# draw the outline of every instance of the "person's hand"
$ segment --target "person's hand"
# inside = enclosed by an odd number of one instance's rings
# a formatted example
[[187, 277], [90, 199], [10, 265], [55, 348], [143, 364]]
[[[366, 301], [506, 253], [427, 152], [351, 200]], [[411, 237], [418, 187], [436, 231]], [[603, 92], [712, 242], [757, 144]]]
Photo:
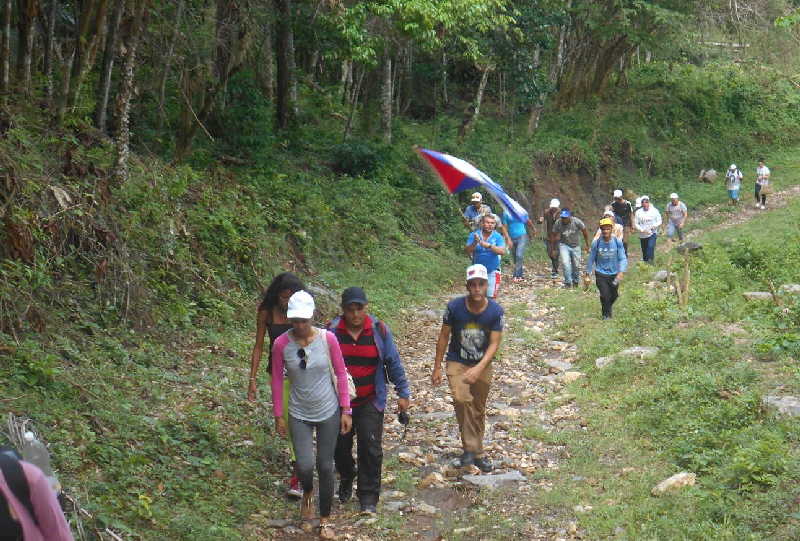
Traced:
[[618, 273], [616, 276], [616, 280], [619, 284], [622, 281], [624, 276], [623, 273]]
[[343, 435], [349, 433], [352, 429], [352, 416], [348, 414], [342, 414], [340, 420], [340, 433]]
[[410, 399], [406, 398], [399, 398], [398, 401], [398, 411], [401, 412], [406, 411], [409, 409], [410, 405]]
[[253, 402], [256, 400], [257, 392], [256, 381], [255, 379], [251, 379], [248, 387], [247, 398], [248, 401]]
[[442, 380], [442, 378], [441, 367], [436, 367], [433, 371], [431, 377], [431, 382], [433, 386], [437, 386], [441, 384]]
[[537, 222], [537, 223], [542, 224], [544, 221], [544, 219], [542, 216], [538, 217]]
[[286, 437], [288, 432], [285, 419], [282, 417], [276, 417], [275, 420], [276, 431], [283, 437]]
[[508, 241], [507, 242], [507, 247], [509, 250], [513, 250], [513, 246], [514, 246], [513, 242], [510, 240]]
[[463, 377], [464, 382], [468, 384], [473, 384], [477, 381], [481, 374], [482, 370], [476, 366], [470, 368], [464, 372]]

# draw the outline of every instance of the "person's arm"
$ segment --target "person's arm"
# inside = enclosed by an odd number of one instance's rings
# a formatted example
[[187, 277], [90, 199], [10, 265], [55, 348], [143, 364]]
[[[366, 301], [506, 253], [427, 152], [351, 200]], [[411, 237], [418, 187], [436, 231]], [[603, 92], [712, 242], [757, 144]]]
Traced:
[[440, 384], [442, 380], [441, 370], [444, 357], [448, 347], [451, 331], [451, 326], [443, 322], [437, 341], [436, 350], [434, 361], [434, 366], [431, 378], [432, 385], [436, 386]]
[[584, 240], [586, 252], [587, 250], [587, 253], [590, 249], [591, 242], [590, 242], [588, 234], [588, 231], [585, 224], [581, 230], [581, 232]]
[[252, 402], [256, 399], [257, 387], [257, 375], [263, 353], [263, 349], [268, 321], [269, 314], [267, 310], [258, 310], [257, 315], [257, 324], [255, 345], [254, 345], [251, 356], [251, 363], [249, 381], [247, 399]]
[[682, 208], [683, 214], [683, 215], [682, 219], [680, 223], [680, 227], [683, 228], [686, 221], [688, 217], [688, 207], [684, 204]]
[[659, 228], [662, 224], [661, 214], [660, 212], [656, 210], [655, 214], [656, 218], [656, 222], [653, 227], [653, 229], [655, 229]]
[[323, 331], [325, 334], [330, 357], [337, 383], [339, 405], [341, 409], [340, 424], [340, 434], [348, 434], [352, 429], [352, 413], [348, 383], [347, 370], [338, 341], [333, 333], [329, 331]]
[[617, 280], [622, 280], [624, 274], [627, 270], [628, 263], [626, 254], [623, 246], [620, 241], [617, 246], [617, 261], [619, 269], [616, 276]]
[[468, 384], [472, 384], [476, 382], [485, 369], [493, 359], [494, 356], [498, 349], [502, 339], [502, 331], [493, 331], [490, 332], [489, 343], [485, 352], [479, 363], [465, 371], [463, 375], [464, 382]]
[[641, 212], [637, 211], [638, 212], [634, 213], [634, 218], [633, 222], [634, 228], [637, 232], [644, 232], [641, 217]]
[[535, 235], [536, 231], [534, 224], [530, 219], [528, 219], [525, 225], [527, 234], [532, 238]]
[[480, 239], [479, 235], [480, 233], [476, 231], [472, 231], [468, 237], [467, 243], [465, 246], [465, 250], [468, 256], [472, 258], [476, 247], [479, 243]]
[[41, 536], [45, 541], [73, 541], [73, 537], [57, 498], [56, 494], [51, 487], [48, 479], [38, 467], [30, 463], [21, 461], [20, 466], [28, 486], [30, 499]]
[[600, 238], [602, 231], [600, 228], [598, 228], [592, 240], [592, 242], [593, 242]]
[[386, 331], [386, 335], [384, 339], [385, 357], [388, 378], [394, 384], [396, 392], [399, 398], [398, 404], [401, 411], [405, 411], [409, 406], [409, 400], [411, 395], [410, 388], [401, 359], [391, 332], [384, 324]]
[[591, 275], [594, 270], [595, 261], [597, 254], [599, 241], [595, 239], [592, 243], [590, 252], [588, 256], [587, 261], [586, 274]]
[[273, 408], [273, 415], [276, 421], [276, 428], [281, 436], [286, 436], [287, 430], [283, 416], [283, 398], [284, 364], [285, 366], [284, 351], [288, 341], [288, 336], [284, 334], [274, 341], [272, 351], [272, 372], [271, 385]]
[[510, 249], [514, 248], [513, 247], [513, 243], [508, 233], [508, 228], [506, 224], [502, 224], [504, 225], [501, 225], [501, 233], [505, 241], [506, 246]]
[[485, 242], [481, 244], [497, 255], [505, 255], [507, 251], [504, 243], [504, 239], [501, 237], [499, 240], [497, 245], [492, 244], [489, 242]]

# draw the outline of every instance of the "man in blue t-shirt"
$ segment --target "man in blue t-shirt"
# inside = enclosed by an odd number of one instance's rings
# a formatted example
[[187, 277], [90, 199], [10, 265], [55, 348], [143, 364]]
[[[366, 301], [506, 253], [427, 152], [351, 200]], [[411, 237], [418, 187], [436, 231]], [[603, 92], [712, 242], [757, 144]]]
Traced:
[[531, 235], [535, 234], [534, 224], [529, 220], [524, 222], [511, 215], [508, 211], [503, 211], [502, 222], [510, 241], [509, 247], [512, 251], [514, 265], [513, 282], [523, 281], [524, 269], [523, 264], [524, 254], [527, 244], [529, 230]]
[[497, 220], [496, 215], [488, 214], [481, 218], [481, 228], [469, 234], [465, 248], [467, 253], [471, 258], [473, 264], [481, 264], [486, 268], [488, 275], [488, 288], [487, 297], [496, 298], [499, 291], [501, 276], [500, 270], [501, 256], [506, 253], [505, 242], [502, 235], [495, 231]]
[[504, 313], [501, 306], [487, 297], [488, 279], [487, 269], [482, 264], [474, 264], [467, 269], [466, 287], [468, 294], [450, 301], [447, 305], [437, 343], [433, 371], [431, 379], [433, 385], [438, 386], [442, 380], [442, 362], [446, 355], [446, 370], [462, 441], [463, 453], [458, 462], [462, 468], [473, 464], [485, 472], [493, 471], [493, 465], [483, 454], [486, 406], [492, 373], [492, 361], [501, 343], [504, 320]]

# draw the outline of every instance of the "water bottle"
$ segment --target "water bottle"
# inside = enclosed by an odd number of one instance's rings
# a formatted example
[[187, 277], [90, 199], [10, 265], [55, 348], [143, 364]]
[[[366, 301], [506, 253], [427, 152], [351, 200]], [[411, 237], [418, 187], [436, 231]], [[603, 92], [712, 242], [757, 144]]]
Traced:
[[42, 470], [54, 492], [61, 493], [61, 486], [52, 469], [50, 461], [50, 455], [46, 446], [36, 438], [33, 432], [28, 431], [24, 435], [24, 442], [21, 453], [25, 461], [35, 465]]

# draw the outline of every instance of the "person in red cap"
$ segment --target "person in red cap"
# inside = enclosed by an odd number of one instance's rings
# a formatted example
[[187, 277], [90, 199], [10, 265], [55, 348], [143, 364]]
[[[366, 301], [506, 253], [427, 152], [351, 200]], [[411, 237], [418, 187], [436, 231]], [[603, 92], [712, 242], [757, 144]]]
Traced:
[[454, 299], [448, 303], [438, 338], [431, 381], [435, 387], [442, 382], [442, 363], [446, 356], [446, 371], [462, 441], [463, 453], [458, 460], [458, 465], [465, 467], [473, 464], [485, 472], [493, 471], [493, 464], [484, 456], [483, 441], [485, 426], [486, 405], [492, 374], [492, 362], [501, 342], [504, 322], [504, 313], [502, 307], [487, 296], [488, 276], [486, 268], [480, 264], [474, 264], [467, 268], [466, 279], [467, 295]]

